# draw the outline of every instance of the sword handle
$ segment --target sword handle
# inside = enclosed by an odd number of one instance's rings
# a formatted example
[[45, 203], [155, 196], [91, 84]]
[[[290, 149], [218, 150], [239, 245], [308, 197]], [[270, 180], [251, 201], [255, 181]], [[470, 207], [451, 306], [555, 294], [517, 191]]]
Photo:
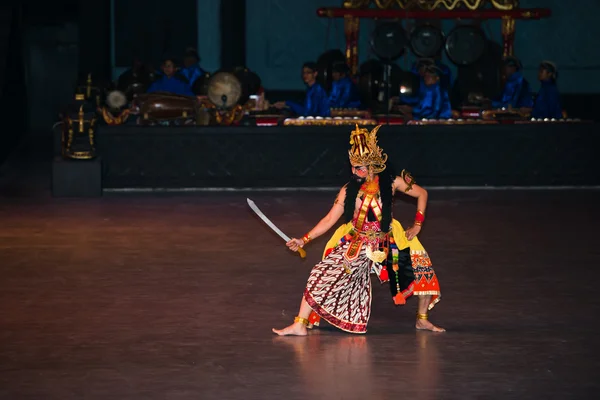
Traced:
[[299, 248], [298, 250], [298, 254], [299, 253], [301, 258], [304, 259], [306, 256], [306, 252], [303, 248]]

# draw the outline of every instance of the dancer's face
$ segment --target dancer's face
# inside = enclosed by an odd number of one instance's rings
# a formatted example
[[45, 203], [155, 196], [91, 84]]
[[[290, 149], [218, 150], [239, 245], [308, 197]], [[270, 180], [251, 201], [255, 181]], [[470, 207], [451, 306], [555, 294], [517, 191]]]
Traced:
[[368, 175], [368, 168], [365, 166], [352, 166], [352, 172], [355, 179], [360, 180], [365, 180]]

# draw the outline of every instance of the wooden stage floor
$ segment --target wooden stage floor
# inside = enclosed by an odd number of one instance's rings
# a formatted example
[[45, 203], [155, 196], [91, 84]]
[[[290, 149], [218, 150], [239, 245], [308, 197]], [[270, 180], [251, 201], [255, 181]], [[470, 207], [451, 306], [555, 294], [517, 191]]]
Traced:
[[[402, 308], [394, 308], [388, 289], [373, 279], [373, 310], [367, 335], [357, 336], [324, 327], [303, 338], [273, 336], [271, 327], [283, 327], [294, 318], [310, 267], [319, 259], [326, 238], [320, 238], [309, 246], [305, 262], [287, 250], [281, 241], [253, 216], [244, 201], [248, 195], [289, 235], [302, 235], [329, 209], [334, 193], [235, 193], [180, 195], [113, 195], [98, 199], [53, 199], [48, 196], [0, 196], [0, 398], [5, 399], [502, 399], [592, 399], [600, 388], [598, 325], [600, 302], [595, 289], [600, 280], [600, 246], [598, 242], [600, 192], [511, 191], [463, 192], [431, 191], [428, 219], [420, 237], [433, 259], [444, 296], [431, 315], [433, 321], [449, 330], [445, 335], [414, 331], [415, 298]], [[411, 202], [396, 201], [395, 214], [405, 224], [415, 213]]]

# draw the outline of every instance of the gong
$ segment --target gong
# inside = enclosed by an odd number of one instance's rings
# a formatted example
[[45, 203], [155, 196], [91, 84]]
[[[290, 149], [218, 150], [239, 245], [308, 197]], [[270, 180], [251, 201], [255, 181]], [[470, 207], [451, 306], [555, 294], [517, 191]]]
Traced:
[[229, 108], [237, 104], [241, 97], [242, 93], [242, 88], [239, 79], [234, 74], [226, 72], [218, 72], [209, 79], [207, 94], [208, 98], [216, 107]]
[[337, 49], [333, 49], [327, 51], [320, 55], [317, 61], [317, 69], [318, 73], [317, 77], [317, 81], [328, 93], [331, 89], [333, 80], [332, 75], [334, 65], [339, 62], [346, 62], [346, 58], [344, 54], [341, 50]]
[[410, 47], [415, 55], [421, 58], [433, 58], [439, 54], [443, 48], [444, 44], [444, 34], [440, 29], [434, 26], [426, 24], [419, 26], [412, 31], [410, 38]]
[[452, 62], [459, 66], [466, 66], [477, 62], [483, 55], [485, 51], [486, 41], [484, 33], [480, 28], [470, 25], [463, 25], [455, 28], [448, 34], [445, 45], [445, 49], [448, 56]]
[[251, 95], [256, 95], [260, 89], [262, 84], [261, 78], [254, 72], [250, 70], [246, 67], [241, 66], [233, 69], [233, 73], [239, 81], [242, 89], [242, 93], [238, 103], [245, 104], [249, 99]]
[[360, 76], [358, 82], [359, 95], [363, 104], [371, 108], [375, 107], [384, 102], [384, 95], [386, 88], [385, 75], [388, 74], [389, 96], [396, 96], [400, 93], [400, 89], [403, 71], [398, 65], [394, 64], [384, 63], [378, 60], [371, 59], [367, 61], [360, 66]]
[[388, 61], [392, 61], [402, 56], [408, 43], [407, 35], [401, 24], [392, 22], [379, 24], [374, 30], [370, 42], [372, 50], [381, 60]]

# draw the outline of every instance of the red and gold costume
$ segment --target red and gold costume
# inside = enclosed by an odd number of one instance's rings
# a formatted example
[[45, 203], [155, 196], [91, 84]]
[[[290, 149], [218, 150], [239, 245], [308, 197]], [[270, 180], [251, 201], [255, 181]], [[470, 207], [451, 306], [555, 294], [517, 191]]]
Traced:
[[[382, 190], [393, 190], [391, 186], [381, 188], [379, 174], [373, 179], [362, 184], [355, 199], [347, 199], [344, 201], [356, 201], [356, 206], [353, 219], [338, 228], [326, 246], [322, 260], [311, 271], [303, 297], [313, 310], [308, 320], [309, 324], [318, 325], [320, 317], [340, 329], [353, 333], [366, 333], [371, 308], [371, 286], [370, 273], [376, 274], [381, 283], [389, 282], [393, 299], [396, 305], [403, 305], [411, 295], [431, 295], [429, 310], [440, 300], [441, 293], [438, 281], [429, 256], [417, 238], [407, 240], [404, 229], [398, 221], [391, 219], [388, 231], [382, 231], [381, 224], [383, 217]], [[351, 137], [350, 161], [354, 165], [368, 165], [378, 174], [384, 170], [387, 157], [377, 145], [376, 133], [379, 127], [370, 132], [357, 126]], [[405, 170], [400, 175], [407, 183], [409, 191], [415, 181]], [[418, 212], [414, 223], [421, 225], [425, 215]]]

